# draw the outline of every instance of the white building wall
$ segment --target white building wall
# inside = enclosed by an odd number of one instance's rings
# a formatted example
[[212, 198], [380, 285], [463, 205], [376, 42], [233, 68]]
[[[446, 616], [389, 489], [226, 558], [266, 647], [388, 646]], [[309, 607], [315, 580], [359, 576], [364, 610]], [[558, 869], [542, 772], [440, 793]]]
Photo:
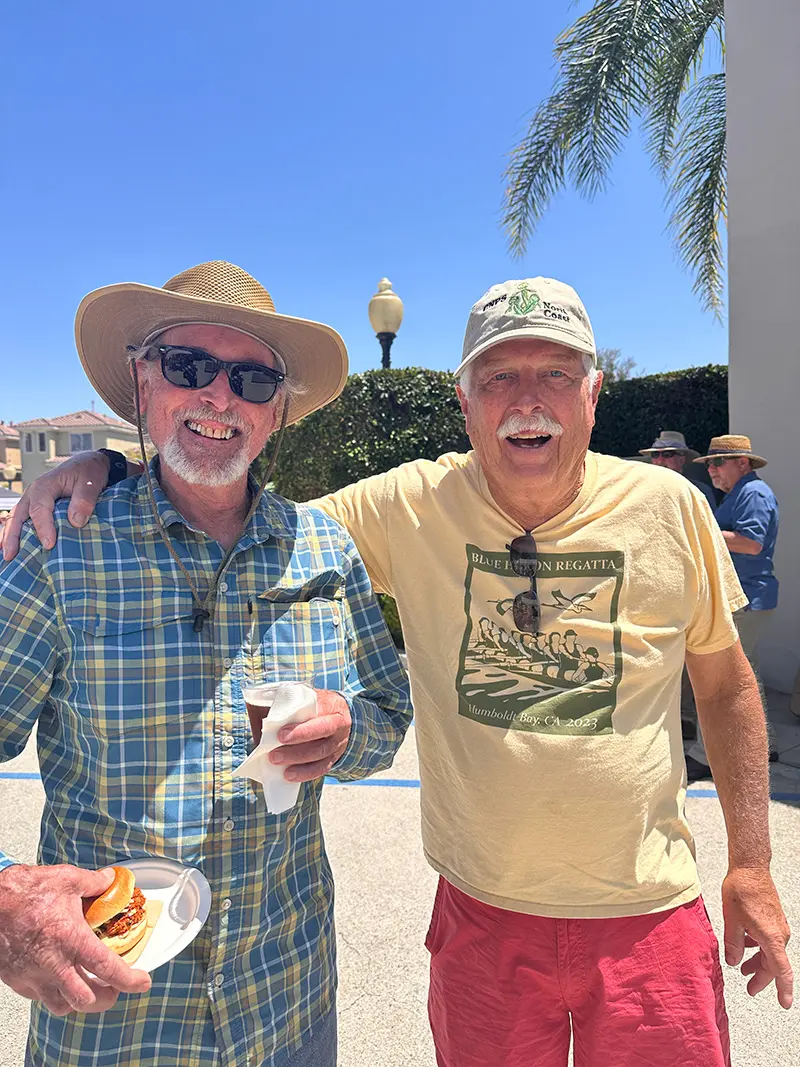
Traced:
[[765, 683], [789, 692], [800, 667], [800, 3], [796, 0], [726, 0], [729, 186], [730, 378], [730, 432], [751, 435], [754, 450], [770, 461], [762, 475], [778, 496], [781, 515], [776, 571], [780, 584], [780, 605], [760, 647]]

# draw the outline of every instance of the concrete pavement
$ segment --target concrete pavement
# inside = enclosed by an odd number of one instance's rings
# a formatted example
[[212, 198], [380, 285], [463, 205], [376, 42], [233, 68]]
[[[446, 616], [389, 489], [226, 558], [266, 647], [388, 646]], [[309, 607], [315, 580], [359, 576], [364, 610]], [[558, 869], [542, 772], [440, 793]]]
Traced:
[[[329, 785], [324, 792], [323, 810], [326, 834], [337, 883], [337, 915], [341, 979], [339, 1000], [341, 1067], [433, 1067], [435, 1062], [426, 1019], [427, 958], [423, 945], [437, 878], [424, 862], [419, 841], [419, 791], [415, 786], [389, 785], [390, 781], [416, 782], [418, 774], [413, 727], [392, 769], [379, 776], [387, 785]], [[779, 1008], [772, 991], [750, 1000], [741, 976], [726, 967], [728, 1005], [736, 1067], [795, 1067], [800, 1061], [800, 1026], [796, 1009], [787, 1013]], [[800, 771], [786, 763], [773, 768], [773, 791], [799, 799], [770, 804], [775, 855], [774, 872], [792, 927], [800, 928], [800, 885], [797, 878], [797, 844], [800, 839]], [[10, 853], [27, 862], [34, 860], [43, 793], [39, 781], [7, 775], [36, 772], [35, 753], [29, 748], [19, 759], [0, 767], [0, 808], [3, 812], [3, 845]], [[686, 805], [698, 843], [698, 857], [714, 928], [721, 934], [719, 888], [725, 871], [726, 853], [723, 817], [710, 783], [697, 783]], [[22, 1067], [28, 1003], [0, 986], [0, 1067]], [[787, 754], [800, 755], [800, 725], [788, 719], [781, 734]], [[800, 958], [793, 947], [794, 967], [800, 973]]]

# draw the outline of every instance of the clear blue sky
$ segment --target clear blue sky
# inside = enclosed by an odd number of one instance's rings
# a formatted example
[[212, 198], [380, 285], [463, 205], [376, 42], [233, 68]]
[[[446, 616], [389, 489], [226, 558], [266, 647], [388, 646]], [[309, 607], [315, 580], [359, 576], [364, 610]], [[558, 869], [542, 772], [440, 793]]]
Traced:
[[473, 2], [342, 3], [143, 0], [130, 4], [49, 1], [11, 6], [4, 19], [1, 195], [3, 236], [0, 285], [4, 314], [0, 419], [16, 421], [88, 407], [94, 395], [75, 355], [72, 328], [75, 307], [86, 292], [101, 285], [130, 280], [159, 285], [182, 269], [206, 259], [228, 259], [248, 269], [271, 291], [279, 311], [328, 321], [344, 335], [355, 372], [379, 365], [380, 350], [367, 321], [367, 302], [384, 274], [405, 301], [406, 317], [393, 349], [393, 363], [452, 369], [458, 362], [467, 310], [490, 284], [508, 278], [544, 274], [567, 280], [583, 294], [600, 346], [619, 347], [649, 372], [727, 360], [726, 329], [701, 310], [666, 236], [662, 190], [636, 138], [615, 168], [613, 188], [590, 204], [568, 193], [557, 200], [522, 262], [510, 258], [499, 223], [505, 158], [553, 81], [553, 39], [577, 14], [567, 0], [494, 8]]

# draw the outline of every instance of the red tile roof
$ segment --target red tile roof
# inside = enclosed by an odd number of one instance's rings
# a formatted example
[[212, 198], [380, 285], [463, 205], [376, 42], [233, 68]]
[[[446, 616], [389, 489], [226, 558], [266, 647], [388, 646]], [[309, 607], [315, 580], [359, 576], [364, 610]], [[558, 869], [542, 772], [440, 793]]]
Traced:
[[131, 424], [111, 416], [96, 412], [84, 410], [70, 414], [49, 418], [33, 419], [15, 424], [15, 428], [50, 427], [58, 429], [66, 429], [97, 426], [107, 426], [132, 432], [134, 428]]
[[16, 426], [0, 422], [0, 438], [7, 439], [14, 439], [18, 440], [20, 436], [19, 432]]

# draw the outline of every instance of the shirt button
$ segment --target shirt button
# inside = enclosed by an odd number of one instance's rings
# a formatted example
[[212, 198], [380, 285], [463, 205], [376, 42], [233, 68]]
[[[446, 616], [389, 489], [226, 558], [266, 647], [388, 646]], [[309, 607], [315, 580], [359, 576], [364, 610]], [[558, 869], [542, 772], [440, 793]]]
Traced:
[[232, 831], [235, 826], [235, 822], [231, 819], [226, 819], [222, 826], [225, 831]]
[[225, 978], [222, 973], [218, 973], [214, 979], [214, 984], [218, 989], [224, 984]]
[[341, 621], [339, 617], [338, 616], [334, 616], [333, 620], [333, 624], [336, 628], [340, 625]]
[[232, 904], [232, 900], [230, 898], [226, 898], [221, 902], [221, 907], [223, 911], [227, 911], [231, 908]]
[[233, 663], [232, 659], [227, 657], [223, 659], [223, 665], [226, 669], [231, 667]]
[[222, 582], [219, 586], [219, 591], [225, 594], [228, 590], [228, 585], [226, 582]]
[[228, 734], [223, 736], [222, 740], [222, 744], [225, 749], [230, 749], [234, 744], [234, 737]]

